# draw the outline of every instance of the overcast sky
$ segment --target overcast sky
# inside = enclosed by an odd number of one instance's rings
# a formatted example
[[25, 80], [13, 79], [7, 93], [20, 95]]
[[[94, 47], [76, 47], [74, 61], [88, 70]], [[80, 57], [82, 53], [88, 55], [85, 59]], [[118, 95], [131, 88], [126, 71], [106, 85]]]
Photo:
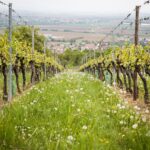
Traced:
[[[67, 13], [72, 14], [70, 13], [85, 14], [104, 14], [108, 15], [113, 14], [124, 14], [129, 12], [134, 8], [137, 3], [142, 3], [147, 0], [2, 0], [7, 3], [10, 2], [11, 2], [13, 3], [13, 7], [18, 10], [32, 11], [36, 12], [51, 13], [49, 12], [58, 13]], [[145, 12], [150, 12], [150, 3], [148, 7], [147, 5], [144, 9]]]

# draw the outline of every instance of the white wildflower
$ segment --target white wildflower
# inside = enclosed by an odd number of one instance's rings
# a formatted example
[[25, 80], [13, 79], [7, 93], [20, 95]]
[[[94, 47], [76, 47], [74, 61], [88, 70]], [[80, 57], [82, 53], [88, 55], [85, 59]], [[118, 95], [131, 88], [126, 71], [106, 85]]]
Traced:
[[148, 121], [147, 120], [147, 119], [144, 115], [142, 118], [143, 123], [144, 122]]
[[56, 107], [53, 109], [56, 111], [59, 109]]
[[70, 135], [67, 137], [67, 141], [68, 143], [72, 143], [74, 139], [72, 135]]
[[121, 104], [117, 104], [117, 107], [120, 108], [121, 106]]
[[88, 127], [85, 125], [82, 127], [83, 130], [87, 130]]
[[115, 110], [112, 112], [115, 114], [118, 112]]
[[120, 90], [120, 93], [123, 94], [123, 90]]
[[122, 92], [125, 94], [128, 92], [124, 91]]
[[34, 100], [33, 103], [37, 103], [37, 100]]
[[75, 104], [72, 104], [72, 107], [75, 107]]
[[80, 88], [81, 92], [83, 89], [84, 88]]
[[107, 112], [110, 113], [110, 110], [108, 108]]
[[145, 113], [147, 113], [148, 115], [149, 111], [148, 108], [147, 110], [146, 108]]
[[87, 102], [91, 102], [92, 101], [88, 99]]
[[80, 109], [78, 107], [77, 112], [80, 112]]
[[125, 135], [122, 135], [122, 137], [125, 137]]
[[66, 93], [69, 93], [69, 90], [66, 90]]
[[121, 109], [125, 109], [125, 108], [124, 104], [121, 108], [120, 106]]
[[30, 105], [34, 105], [33, 101], [32, 103], [31, 101]]
[[138, 125], [139, 124], [133, 124], [132, 127], [133, 129], [137, 129]]
[[134, 118], [134, 116], [130, 116], [130, 119], [133, 120]]
[[124, 123], [124, 121], [121, 120], [120, 123], [122, 126]]
[[140, 107], [136, 106], [134, 106], [134, 109], [140, 111], [141, 110]]

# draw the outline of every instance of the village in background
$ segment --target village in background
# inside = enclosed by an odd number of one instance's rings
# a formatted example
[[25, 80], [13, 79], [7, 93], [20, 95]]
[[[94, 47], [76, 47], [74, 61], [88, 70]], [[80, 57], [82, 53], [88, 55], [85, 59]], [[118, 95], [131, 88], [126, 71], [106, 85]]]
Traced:
[[[102, 45], [99, 43], [105, 35], [111, 31], [111, 29], [119, 23], [123, 17], [124, 16], [99, 16], [93, 15], [89, 16], [81, 15], [68, 15], [64, 14], [60, 15], [57, 14], [49, 15], [34, 14], [28, 13], [23, 12], [22, 14], [24, 17], [29, 23], [34, 25], [40, 29], [40, 32], [46, 36], [48, 40], [47, 41], [47, 47], [57, 53], [63, 53], [66, 49], [77, 50], [82, 50], [80, 51], [87, 50], [102, 50], [106, 49], [111, 45], [118, 45], [120, 46], [125, 44], [126, 43], [133, 43], [134, 39], [134, 22], [132, 25], [130, 21], [129, 22], [125, 22], [121, 28], [115, 32], [115, 34], [108, 37]], [[140, 43], [143, 45], [147, 44], [150, 40], [149, 36], [150, 34], [149, 25], [147, 24], [142, 24], [142, 29], [140, 32]], [[3, 26], [6, 26], [8, 20], [4, 19], [0, 19], [2, 20], [6, 20], [4, 22], [0, 22], [0, 31], [3, 31]], [[131, 20], [133, 20], [134, 16], [132, 16]], [[0, 16], [1, 18], [4, 16]]]

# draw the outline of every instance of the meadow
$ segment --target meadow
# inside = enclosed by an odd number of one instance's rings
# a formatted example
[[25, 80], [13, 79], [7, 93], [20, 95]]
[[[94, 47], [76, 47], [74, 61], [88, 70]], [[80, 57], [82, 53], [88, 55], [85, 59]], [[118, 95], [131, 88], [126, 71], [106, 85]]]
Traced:
[[140, 114], [140, 108], [137, 106], [133, 107], [129, 105], [127, 101], [120, 99], [118, 95], [113, 88], [90, 75], [84, 73], [70, 72], [59, 74], [49, 80], [32, 87], [30, 91], [25, 92], [20, 98], [16, 98], [13, 102], [3, 107], [0, 111], [0, 150], [16, 149], [27, 150], [25, 149], [34, 150], [67, 150], [65, 149], [72, 150], [121, 150], [150, 150], [150, 126], [146, 116], [149, 112], [148, 108], [145, 111], [145, 115]]

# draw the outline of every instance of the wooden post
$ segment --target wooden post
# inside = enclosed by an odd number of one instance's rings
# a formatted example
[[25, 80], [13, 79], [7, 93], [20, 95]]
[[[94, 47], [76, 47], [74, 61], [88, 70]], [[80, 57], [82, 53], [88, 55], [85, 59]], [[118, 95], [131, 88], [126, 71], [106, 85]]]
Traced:
[[135, 21], [135, 39], [134, 43], [135, 41], [135, 45], [136, 47], [139, 43], [139, 15], [140, 7], [142, 6], [136, 6], [136, 10]]
[[13, 74], [12, 61], [12, 3], [9, 3], [9, 35], [8, 39], [9, 43], [9, 54], [10, 58], [9, 71], [9, 87], [8, 91], [9, 89], [8, 94], [8, 101], [11, 101], [12, 100], [13, 92], [12, 93], [13, 88], [12, 90], [13, 86], [12, 88], [13, 76], [12, 78]]
[[[139, 15], [140, 7], [142, 6], [136, 6], [135, 22], [135, 42], [134, 40], [135, 44], [135, 48], [138, 46], [139, 42]], [[136, 63], [135, 65], [135, 69], [133, 75], [133, 100], [136, 101], [138, 97], [138, 84], [137, 79], [138, 81], [137, 76]]]
[[35, 44], [35, 32], [34, 34], [35, 30], [34, 32], [34, 26], [32, 26], [32, 49], [31, 53], [32, 55], [31, 68], [31, 84], [34, 84], [35, 82], [35, 66], [33, 58], [34, 58], [34, 54]]
[[47, 42], [45, 38], [44, 43], [44, 79], [45, 81], [47, 77], [47, 73], [46, 60], [46, 54]]

